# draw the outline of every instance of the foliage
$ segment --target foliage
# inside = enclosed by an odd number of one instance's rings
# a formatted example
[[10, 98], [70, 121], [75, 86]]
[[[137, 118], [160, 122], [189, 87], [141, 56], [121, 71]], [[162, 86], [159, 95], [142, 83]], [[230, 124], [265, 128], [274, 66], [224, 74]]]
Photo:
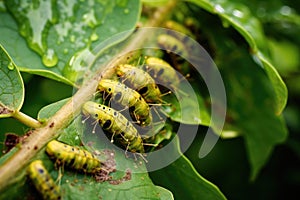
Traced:
[[[0, 137], [3, 143], [3, 154], [0, 160], [0, 172], [2, 179], [0, 183], [0, 199], [35, 199], [39, 197], [28, 177], [25, 169], [31, 160], [42, 159], [52, 177], [57, 177], [64, 199], [119, 199], [204, 199], [249, 198], [238, 193], [234, 194], [233, 183], [226, 186], [226, 179], [219, 178], [238, 168], [237, 172], [254, 182], [264, 175], [264, 169], [272, 161], [275, 147], [287, 141], [288, 149], [299, 156], [297, 136], [292, 135], [300, 129], [297, 121], [300, 115], [295, 109], [299, 105], [291, 104], [285, 109], [288, 98], [286, 83], [289, 89], [292, 103], [299, 99], [300, 91], [297, 83], [300, 64], [299, 51], [299, 8], [291, 1], [286, 1], [286, 5], [279, 1], [269, 2], [237, 0], [223, 0], [151, 1], [127, 0], [107, 1], [46, 1], [40, 0], [29, 4], [26, 0], [0, 1], [0, 83], [0, 123], [3, 128]], [[211, 123], [212, 114], [210, 108], [216, 99], [211, 99], [202, 78], [196, 75], [188, 63], [168, 52], [160, 51], [151, 53], [168, 61], [176, 67], [176, 63], [181, 63], [177, 69], [184, 75], [190, 73], [191, 77], [186, 76], [187, 81], [175, 88], [183, 92], [178, 96], [183, 99], [179, 104], [174, 94], [164, 96], [163, 101], [167, 103], [158, 110], [168, 118], [167, 123], [157, 136], [153, 141], [160, 146], [168, 146], [170, 150], [166, 153], [161, 153], [159, 159], [166, 160], [170, 157], [178, 158], [164, 168], [148, 173], [149, 164], [140, 158], [127, 158], [123, 151], [111, 144], [103, 134], [91, 134], [93, 127], [89, 127], [82, 123], [83, 118], [80, 109], [86, 98], [90, 100], [95, 90], [95, 85], [102, 74], [110, 73], [109, 68], [103, 69], [110, 61], [115, 62], [115, 57], [125, 47], [143, 42], [147, 35], [141, 36], [134, 32], [136, 26], [158, 25], [164, 27], [167, 20], [172, 20], [186, 27], [181, 30], [195, 39], [207, 50], [220, 71], [225, 87], [227, 99], [227, 106], [225, 123], [223, 130], [219, 132], [218, 125]], [[70, 145], [79, 146], [94, 153], [105, 152], [109, 149], [113, 149], [117, 170], [109, 175], [119, 184], [109, 181], [97, 182], [92, 175], [84, 174], [68, 169], [57, 168], [45, 152], [47, 142], [55, 138]], [[208, 156], [202, 159], [198, 156], [207, 128], [211, 128], [216, 136], [222, 138]], [[186, 152], [184, 135], [175, 133], [181, 126], [199, 130], [190, 148]], [[224, 154], [233, 160], [239, 150], [238, 158], [243, 157], [240, 170], [238, 163], [230, 166], [221, 153], [223, 144], [225, 147]], [[12, 164], [21, 168], [11, 168], [10, 162], [15, 159], [23, 162]], [[133, 56], [131, 63], [143, 62], [139, 53], [139, 60]], [[189, 83], [196, 92], [196, 96], [187, 89]], [[226, 105], [220, 104], [220, 112], [226, 109]], [[225, 145], [232, 143], [236, 149]], [[265, 198], [275, 197], [268, 193]], [[287, 139], [289, 127], [291, 138]], [[97, 93], [93, 100], [98, 101]], [[36, 120], [28, 116], [36, 116]], [[60, 179], [61, 171], [65, 171]], [[18, 119], [20, 123], [10, 118]]]

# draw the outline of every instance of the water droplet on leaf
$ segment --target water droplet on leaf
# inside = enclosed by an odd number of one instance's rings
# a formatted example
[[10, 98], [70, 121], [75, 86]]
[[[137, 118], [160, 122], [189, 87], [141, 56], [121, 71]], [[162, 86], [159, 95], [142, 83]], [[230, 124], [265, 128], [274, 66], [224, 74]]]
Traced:
[[214, 10], [215, 8], [215, 12], [220, 13], [224, 13], [225, 11], [223, 7], [221, 5], [217, 4], [216, 6], [215, 4]]
[[10, 62], [7, 67], [8, 67], [9, 70], [14, 70], [14, 64], [11, 62]]
[[90, 27], [93, 28], [97, 25], [97, 21], [94, 13], [94, 10], [90, 10], [89, 12], [83, 15], [83, 20], [85, 23], [86, 24]]
[[291, 14], [292, 13], [292, 9], [288, 6], [282, 6], [280, 9], [280, 13], [283, 15], [287, 16]]
[[99, 37], [95, 32], [91, 34], [93, 35], [90, 36], [90, 40], [92, 41], [95, 41], [99, 39]]
[[79, 79], [86, 73], [89, 68], [90, 64], [92, 63], [95, 58], [95, 54], [94, 56], [91, 51], [87, 48], [85, 48], [80, 51], [76, 52], [69, 61], [66, 65], [63, 70], [63, 75], [67, 78], [73, 82], [75, 82]]
[[239, 10], [233, 10], [233, 13], [232, 14], [237, 17], [240, 18], [242, 18], [244, 16], [243, 12], [242, 12]]
[[43, 56], [42, 59], [43, 64], [48, 67], [52, 67], [55, 66], [58, 62], [58, 58], [56, 54], [53, 49], [47, 49], [47, 50]]

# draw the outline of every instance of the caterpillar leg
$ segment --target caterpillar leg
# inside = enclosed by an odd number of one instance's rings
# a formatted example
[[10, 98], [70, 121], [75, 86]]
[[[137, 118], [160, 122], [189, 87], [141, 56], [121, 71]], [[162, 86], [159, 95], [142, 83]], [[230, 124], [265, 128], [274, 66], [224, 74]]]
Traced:
[[139, 156], [140, 157], [146, 162], [144, 163], [148, 163], [148, 161], [142, 153], [137, 153]]
[[113, 143], [114, 141], [115, 132], [112, 133], [114, 134], [112, 134], [110, 142]]
[[57, 185], [61, 185], [61, 180], [63, 176], [63, 172], [61, 171], [63, 171], [62, 167], [59, 167], [58, 174], [58, 176], [55, 182]]
[[98, 120], [96, 120], [91, 124], [94, 125], [92, 132], [93, 134], [97, 131], [96, 130], [98, 124]]

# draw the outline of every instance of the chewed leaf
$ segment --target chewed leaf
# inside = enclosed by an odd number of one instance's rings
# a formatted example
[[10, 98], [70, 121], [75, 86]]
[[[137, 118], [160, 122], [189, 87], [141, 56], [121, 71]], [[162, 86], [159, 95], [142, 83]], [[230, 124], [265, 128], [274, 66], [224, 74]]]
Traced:
[[24, 98], [24, 87], [22, 78], [15, 64], [6, 51], [2, 45], [0, 45], [0, 118], [3, 117], [10, 117], [15, 111], [19, 111], [23, 104]]
[[[127, 157], [125, 151], [121, 150], [113, 144], [110, 141], [104, 134], [104, 133], [98, 124], [92, 124], [90, 128], [88, 125], [84, 131], [81, 139], [86, 148], [92, 152], [96, 152], [101, 153], [105, 152], [109, 150], [111, 155], [113, 155], [116, 163], [116, 172], [111, 174], [113, 179], [122, 181], [114, 181], [110, 183], [105, 182], [101, 184], [88, 185], [84, 185], [85, 188], [89, 188], [92, 192], [88, 193], [98, 194], [97, 197], [101, 196], [104, 199], [118, 199], [118, 196], [122, 196], [124, 200], [125, 199], [166, 199], [162, 196], [171, 196], [168, 194], [162, 193], [162, 190], [157, 188], [152, 182], [148, 175], [143, 159], [139, 155], [135, 158], [131, 156]], [[130, 179], [122, 179], [126, 173], [130, 173]], [[93, 126], [96, 126], [96, 132], [92, 133]], [[86, 121], [84, 125], [86, 125], [90, 122]], [[74, 195], [72, 191], [69, 195]]]
[[[8, 50], [13, 52], [12, 56], [17, 58], [16, 63], [24, 71], [31, 73], [40, 75], [72, 85], [81, 74], [85, 72], [90, 63], [98, 52], [92, 52], [97, 45], [109, 38], [113, 35], [125, 31], [132, 32], [138, 19], [140, 12], [140, 2], [136, 0], [132, 1], [114, 1], [100, 2], [92, 0], [88, 2], [84, 1], [79, 4], [69, 1], [64, 2], [48, 1], [39, 0], [34, 2], [28, 3], [24, 1], [6, 1], [5, 4], [7, 8], [14, 17], [13, 19], [7, 11], [0, 14], [7, 20], [1, 20], [0, 26], [4, 31], [0, 38], [0, 42], [8, 43], [8, 41], [20, 41], [15, 43], [10, 42], [8, 46]], [[86, 55], [96, 54], [90, 59], [86, 58]], [[21, 37], [18, 32], [23, 36]]]
[[269, 62], [265, 52], [267, 48], [267, 44], [265, 38], [262, 27], [258, 19], [253, 16], [250, 11], [245, 5], [230, 1], [226, 0], [215, 0], [211, 1], [205, 0], [188, 0], [192, 2], [211, 13], [219, 15], [222, 20], [225, 27], [230, 25], [233, 27], [243, 36], [250, 46], [254, 57], [256, 60], [267, 73], [274, 89], [276, 97], [276, 114], [280, 114], [283, 110], [287, 102], [287, 89], [285, 84], [273, 65]]

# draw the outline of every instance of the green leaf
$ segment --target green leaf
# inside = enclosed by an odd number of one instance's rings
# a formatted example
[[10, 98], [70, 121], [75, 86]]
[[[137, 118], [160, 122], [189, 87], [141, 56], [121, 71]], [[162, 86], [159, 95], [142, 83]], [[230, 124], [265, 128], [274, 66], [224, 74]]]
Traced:
[[[101, 183], [97, 183], [90, 178], [86, 178], [82, 175], [77, 175], [77, 179], [74, 174], [67, 176], [65, 174], [61, 187], [64, 192], [63, 199], [82, 199], [83, 196], [88, 199], [93, 199], [97, 200], [102, 198], [103, 199], [117, 199], [121, 198], [125, 200], [154, 199], [161, 199], [162, 191], [148, 182], [152, 180], [150, 180], [147, 174], [132, 174], [131, 180], [126, 181], [118, 185], [112, 185], [107, 182]], [[120, 177], [124, 175], [124, 172], [121, 172], [118, 174]], [[69, 183], [63, 183], [68, 179]]]
[[162, 107], [163, 112], [165, 113], [174, 121], [186, 124], [203, 125], [208, 126], [210, 123], [210, 116], [204, 103], [204, 101], [198, 90], [197, 92], [195, 86], [194, 88], [186, 81], [182, 81], [178, 86], [176, 90], [180, 91], [175, 93], [176, 95], [172, 94], [164, 96], [163, 99], [166, 102], [170, 104]]
[[[259, 0], [248, 1], [246, 0], [235, 0], [238, 2], [245, 4], [250, 10], [251, 8], [252, 13], [264, 23], [271, 23], [276, 26], [277, 26], [278, 30], [286, 29], [285, 30], [298, 28], [294, 26], [286, 26], [289, 25], [294, 25], [299, 26], [300, 24], [300, 17], [297, 13], [297, 8], [292, 6], [288, 1], [281, 1], [277, 0], [272, 2], [273, 3], [267, 2], [263, 2]], [[279, 33], [276, 31], [277, 32], [273, 34], [285, 34], [283, 33]]]
[[2, 45], [0, 43], [0, 86], [0, 118], [4, 117], [8, 117], [12, 116], [15, 111], [19, 111], [21, 108], [23, 104], [24, 98], [24, 87], [22, 78], [14, 62], [8, 54]]
[[[293, 43], [286, 40], [282, 41], [277, 41], [274, 39], [269, 39], [268, 42], [270, 49], [270, 54], [273, 61], [276, 65], [278, 70], [283, 76], [287, 76], [290, 74], [292, 74], [298, 70], [298, 66], [300, 65], [300, 49], [297, 43]], [[290, 59], [284, 59], [288, 57]]]
[[[204, 26], [206, 22], [215, 25], [206, 28], [204, 30], [209, 37], [211, 44], [216, 47], [214, 60], [217, 64], [221, 72], [226, 88], [227, 101], [228, 103], [226, 121], [221, 137], [226, 138], [240, 136], [244, 138], [251, 168], [251, 180], [255, 179], [261, 169], [267, 162], [275, 146], [285, 141], [287, 134], [286, 126], [278, 111], [278, 95], [282, 90], [282, 98], [286, 100], [286, 89], [280, 78], [278, 73], [261, 52], [267, 47], [267, 43], [263, 43], [259, 38], [257, 42], [255, 37], [251, 32], [247, 32], [243, 27], [252, 28], [252, 31], [256, 30], [254, 24], [248, 24], [247, 20], [240, 20], [226, 19], [233, 14], [228, 14], [223, 4], [213, 4], [207, 2], [201, 6], [209, 11], [215, 13], [215, 9], [219, 10], [218, 13], [225, 24], [230, 25], [235, 29], [239, 31], [242, 36], [245, 37], [241, 32], [248, 34], [249, 40], [251, 39], [252, 43], [248, 41], [250, 45], [257, 45], [258, 48], [253, 61], [253, 55], [247, 52], [247, 46], [243, 43], [243, 39], [236, 36], [231, 38], [231, 34], [237, 34], [231, 29], [225, 29], [220, 26], [217, 20], [210, 15], [205, 15], [205, 12], [201, 12], [203, 18], [201, 22]], [[228, 9], [233, 12], [235, 9], [234, 4]], [[241, 26], [238, 30], [233, 24]], [[259, 64], [263, 68], [257, 67]], [[220, 13], [222, 7], [224, 10]], [[226, 0], [222, 3], [226, 4]], [[262, 48], [258, 44], [263, 46]]]
[[[78, 4], [74, 1], [61, 2], [40, 0], [32, 3], [28, 3], [24, 1], [6, 1], [5, 5], [15, 18], [18, 23], [18, 28], [13, 20], [7, 13], [4, 13], [5, 17], [11, 21], [6, 22], [2, 22], [2, 26], [6, 28], [6, 33], [2, 35], [0, 41], [14, 41], [21, 40], [21, 43], [12, 43], [9, 48], [16, 49], [21, 49], [11, 56], [15, 57], [19, 57], [17, 64], [23, 71], [44, 76], [70, 84], [74, 83], [76, 78], [86, 71], [88, 63], [88, 58], [82, 58], [99, 52], [91, 52], [98, 44], [106, 40], [115, 34], [125, 31], [129, 31], [127, 35], [134, 29], [140, 13], [140, 3], [138, 0], [130, 1], [109, 1], [105, 2], [91, 1], [85, 1]], [[25, 38], [28, 45], [34, 52], [30, 51], [25, 44], [23, 39], [16, 33], [19, 28], [20, 34]], [[125, 33], [120, 40], [126, 37]]]
[[[80, 139], [83, 132], [81, 118], [80, 116], [77, 116], [66, 128], [62, 130], [60, 135], [58, 138], [59, 141], [66, 143], [70, 145], [80, 145], [81, 143]], [[39, 111], [38, 116], [38, 120], [42, 122], [46, 121], [51, 117], [67, 103], [70, 99], [71, 98], [67, 98], [48, 105], [44, 107]]]
[[161, 156], [162, 160], [165, 157], [176, 157], [180, 155], [178, 159], [166, 167], [156, 171], [150, 173], [150, 177], [154, 180], [153, 181], [166, 188], [172, 191], [174, 195], [175, 199], [191, 199], [212, 200], [210, 199], [218, 200], [222, 200], [226, 199], [226, 198], [217, 187], [202, 177], [195, 169], [190, 161], [180, 152], [179, 141], [177, 137], [174, 137], [175, 142], [171, 144], [175, 146], [173, 146], [173, 152], [164, 152]]
[[[229, 62], [224, 63], [222, 69], [222, 73], [226, 88], [228, 100], [228, 108], [227, 113], [228, 121], [225, 129], [237, 130], [244, 138], [246, 142], [246, 146], [251, 166], [251, 179], [254, 180], [260, 170], [267, 162], [275, 146], [280, 143], [284, 142], [287, 137], [287, 129], [281, 116], [277, 116], [274, 112], [276, 106], [274, 102], [276, 97], [274, 97], [273, 91], [270, 87], [268, 78], [262, 70], [253, 66], [252, 60], [245, 51], [236, 50], [235, 55], [241, 54], [237, 58]], [[236, 68], [232, 69], [233, 65], [239, 66]], [[223, 57], [228, 56], [224, 54]]]
[[66, 98], [68, 99], [64, 99], [54, 103], [48, 105], [42, 108], [39, 112], [37, 118], [40, 121], [45, 121], [54, 115], [69, 99], [70, 101], [70, 98]]
[[142, 3], [148, 6], [151, 6], [156, 7], [166, 5], [164, 4], [168, 3], [168, 0], [142, 0]]
[[266, 55], [267, 46], [264, 34], [262, 28], [261, 23], [253, 16], [248, 8], [242, 4], [236, 3], [230, 1], [224, 0], [215, 0], [211, 1], [203, 0], [187, 0], [192, 2], [211, 13], [216, 14], [221, 18], [225, 27], [227, 27], [230, 25], [238, 31], [245, 39], [251, 47], [251, 51], [254, 57], [264, 69], [268, 75], [274, 89], [276, 96], [276, 106], [275, 113], [280, 114], [283, 110], [286, 104], [287, 100], [287, 89], [282, 79], [274, 67], [269, 61]]
[[172, 193], [168, 190], [162, 187], [158, 186], [156, 186], [156, 190], [158, 191], [160, 195], [160, 199], [163, 200], [173, 200], [174, 198]]
[[66, 84], [72, 85], [73, 83], [68, 80], [62, 76], [59, 72], [53, 68], [50, 71], [44, 67], [39, 55], [38, 55], [28, 47], [24, 38], [19, 35], [18, 31], [18, 27], [12, 16], [9, 13], [0, 11], [0, 18], [3, 20], [0, 20], [0, 30], [1, 28], [0, 43], [9, 51], [20, 71], [29, 73], [39, 75], [50, 78], [57, 81], [60, 81]]

